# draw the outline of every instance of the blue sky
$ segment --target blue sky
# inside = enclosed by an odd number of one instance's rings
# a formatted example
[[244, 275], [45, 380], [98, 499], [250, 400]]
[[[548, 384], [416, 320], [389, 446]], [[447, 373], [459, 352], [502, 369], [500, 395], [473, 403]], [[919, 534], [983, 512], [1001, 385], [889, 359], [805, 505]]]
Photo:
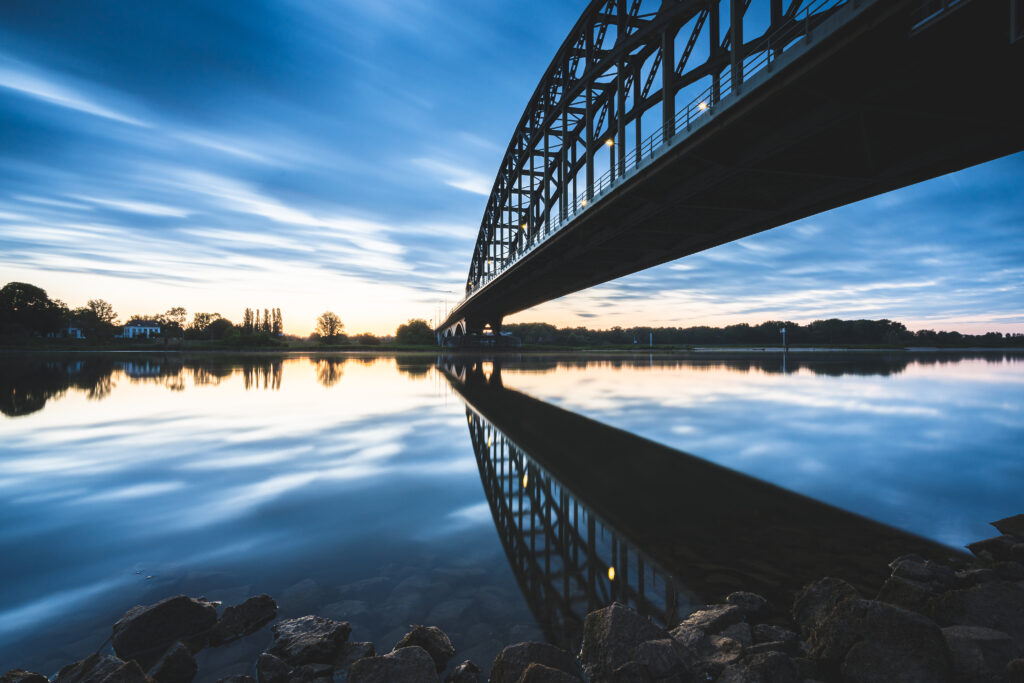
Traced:
[[[541, 74], [586, 3], [580, 0], [396, 1], [260, 0], [163, 2], [7, 0], [0, 6], [0, 281], [31, 281], [74, 306], [98, 296], [112, 302], [123, 318], [179, 305], [240, 320], [244, 306], [281, 307], [288, 332], [306, 335], [326, 308], [339, 313], [349, 330], [388, 333], [409, 317], [429, 318], [460, 293], [484, 204], [504, 148]], [[514, 319], [594, 326], [721, 324], [779, 318], [803, 321], [832, 316], [900, 319], [915, 327], [1024, 331], [1024, 155], [1019, 154], [782, 227], [517, 314]]]

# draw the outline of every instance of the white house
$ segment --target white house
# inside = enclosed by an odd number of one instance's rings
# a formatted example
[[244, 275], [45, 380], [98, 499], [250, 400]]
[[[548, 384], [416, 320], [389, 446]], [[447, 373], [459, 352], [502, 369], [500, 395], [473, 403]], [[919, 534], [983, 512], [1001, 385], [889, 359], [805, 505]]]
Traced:
[[158, 322], [147, 320], [133, 320], [124, 326], [120, 336], [128, 339], [158, 337], [161, 332], [161, 328]]

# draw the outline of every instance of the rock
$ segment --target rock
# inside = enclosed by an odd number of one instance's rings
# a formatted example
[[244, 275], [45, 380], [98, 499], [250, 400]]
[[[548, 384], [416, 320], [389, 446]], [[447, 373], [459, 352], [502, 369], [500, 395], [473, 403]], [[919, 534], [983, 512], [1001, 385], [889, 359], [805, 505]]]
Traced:
[[218, 621], [209, 633], [209, 645], [215, 647], [228, 643], [255, 632], [274, 619], [277, 612], [277, 604], [269, 595], [264, 594], [257, 596], [251, 597], [239, 605], [227, 607]]
[[685, 624], [681, 624], [670, 631], [671, 637], [685, 648], [698, 648], [704, 643], [706, 636], [705, 632], [698, 627]]
[[1019, 514], [990, 523], [1002, 534], [1016, 537], [1024, 541], [1024, 514]]
[[892, 561], [889, 565], [894, 576], [929, 585], [934, 588], [948, 587], [952, 585], [954, 576], [953, 570], [946, 566], [920, 557], [916, 555], [905, 555]]
[[312, 683], [315, 681], [332, 681], [334, 677], [334, 670], [331, 664], [307, 664], [295, 667], [289, 672], [288, 683]]
[[742, 621], [744, 617], [744, 611], [739, 606], [731, 604], [722, 604], [720, 605], [710, 605], [694, 612], [686, 619], [682, 621], [681, 625], [695, 626], [709, 633], [717, 633], [727, 627]]
[[966, 547], [977, 557], [986, 561], [997, 560], [1010, 560], [1013, 546], [1018, 542], [1013, 537], [1007, 536], [1000, 536], [968, 544]]
[[992, 569], [986, 568], [976, 568], [958, 571], [955, 574], [955, 585], [959, 588], [968, 588], [979, 584], [998, 580], [999, 576]]
[[359, 659], [350, 666], [348, 674], [348, 683], [395, 683], [400, 681], [404, 683], [437, 683], [438, 677], [433, 659], [425, 650], [417, 646], [409, 646], [394, 651], [386, 655]]
[[1005, 683], [1024, 683], [1024, 659], [1015, 659], [1008, 663], [1004, 671], [1004, 679]]
[[475, 603], [471, 598], [454, 598], [441, 603], [432, 608], [427, 618], [430, 623], [455, 624], [460, 622], [464, 623], [466, 616], [472, 609]]
[[1014, 640], [1018, 647], [1024, 648], [1024, 621], [1021, 617], [1024, 613], [1024, 589], [1016, 584], [998, 579], [976, 585], [970, 588], [948, 591], [932, 599], [929, 604], [929, 615], [941, 625], [974, 625], [1005, 632]]
[[800, 627], [805, 637], [827, 617], [840, 602], [850, 598], [859, 598], [859, 594], [854, 587], [842, 579], [826, 577], [803, 587], [796, 595], [793, 606], [793, 618]]
[[541, 664], [535, 662], [528, 665], [516, 683], [581, 683], [581, 679], [577, 676], [568, 673], [564, 671]]
[[568, 673], [574, 673], [577, 669], [575, 660], [571, 654], [548, 643], [528, 642], [511, 645], [503, 649], [494, 660], [489, 679], [490, 683], [516, 683], [531, 663], [538, 663]]
[[993, 572], [1001, 579], [1008, 581], [1018, 582], [1024, 580], [1024, 565], [1016, 561], [1003, 561], [995, 563], [992, 567]]
[[275, 642], [268, 652], [278, 657], [293, 666], [311, 663], [332, 663], [342, 649], [351, 631], [349, 622], [340, 622], [316, 616], [306, 616], [280, 622], [273, 627]]
[[36, 673], [24, 670], [16, 669], [8, 670], [3, 676], [0, 676], [0, 683], [50, 683], [46, 677]]
[[445, 683], [478, 683], [481, 671], [479, 667], [470, 660], [466, 660], [454, 668], [444, 679]]
[[799, 638], [798, 634], [786, 628], [777, 625], [767, 624], [759, 624], [753, 627], [752, 634], [755, 643], [772, 642], [782, 642], [795, 645]]
[[136, 661], [125, 662], [118, 658], [111, 655], [92, 654], [82, 660], [62, 668], [54, 679], [54, 683], [153, 683], [151, 679], [146, 675]]
[[818, 660], [824, 672], [846, 681], [861, 683], [880, 683], [894, 681], [941, 683], [949, 680], [950, 663], [944, 638], [935, 623], [921, 615], [877, 601], [850, 598], [840, 601], [831, 613], [817, 626], [809, 641], [811, 655]]
[[920, 613], [925, 613], [930, 599], [935, 595], [933, 588], [928, 584], [892, 575], [883, 585], [878, 594], [876, 600]]
[[716, 683], [800, 683], [802, 679], [798, 665], [788, 656], [780, 652], [765, 652], [748, 655], [739, 661], [726, 667]]
[[754, 616], [759, 614], [768, 607], [768, 601], [763, 597], [755, 593], [743, 591], [738, 591], [730, 594], [725, 597], [725, 602], [737, 606], [748, 616]]
[[641, 643], [635, 650], [632, 660], [642, 665], [654, 680], [688, 678], [691, 674], [690, 669], [677, 650], [674, 639], [664, 638]]
[[[586, 617], [584, 625], [582, 644], [579, 657], [587, 676], [594, 680], [608, 677], [614, 670], [633, 659], [633, 653], [636, 647], [646, 641], [664, 639], [667, 634], [631, 608], [614, 602], [611, 606], [590, 612]], [[727, 607], [739, 613], [739, 608], [732, 606]]]
[[374, 644], [371, 642], [347, 642], [338, 656], [334, 663], [334, 668], [336, 672], [336, 680], [340, 677], [339, 683], [347, 678], [347, 672], [351, 664], [356, 661], [368, 657], [372, 657], [376, 655]]
[[232, 675], [230, 676], [224, 677], [217, 680], [216, 683], [257, 683], [251, 676], [245, 675]]
[[979, 683], [996, 680], [999, 674], [1003, 671], [1014, 655], [1015, 648], [1013, 640], [1005, 633], [982, 627], [972, 626], [954, 626], [943, 628], [942, 632], [952, 657], [958, 683]]
[[288, 683], [288, 679], [291, 668], [284, 661], [277, 657], [268, 653], [262, 653], [257, 660], [257, 677], [258, 683]]
[[793, 655], [795, 648], [782, 641], [768, 641], [758, 643], [744, 647], [743, 652], [744, 656], [768, 652], [782, 652]]
[[607, 679], [607, 683], [657, 683], [643, 664], [635, 661], [631, 661], [621, 666], [611, 673], [611, 677]]
[[190, 683], [196, 675], [198, 667], [190, 649], [181, 642], [177, 642], [167, 650], [164, 654], [149, 671], [148, 675], [159, 683]]
[[739, 622], [719, 631], [719, 635], [733, 639], [745, 646], [751, 645], [753, 640], [751, 627], [746, 622]]
[[713, 635], [708, 637], [707, 641], [710, 646], [710, 651], [703, 656], [700, 667], [701, 671], [705, 672], [705, 677], [715, 678], [728, 666], [739, 660], [743, 649], [743, 645], [734, 639]]
[[319, 613], [322, 616], [340, 621], [362, 621], [361, 617], [371, 615], [368, 603], [363, 600], [343, 600], [325, 606]]
[[150, 668], [177, 640], [185, 643], [193, 653], [199, 651], [206, 643], [207, 633], [217, 621], [216, 606], [212, 603], [178, 595], [148, 606], [137, 606], [128, 611], [113, 627], [112, 644], [116, 655], [124, 660], [137, 660], [142, 667]]
[[382, 577], [374, 577], [365, 579], [341, 586], [338, 591], [342, 597], [363, 599], [368, 596], [381, 593], [387, 590], [393, 583], [390, 578]]
[[438, 672], [444, 671], [450, 658], [455, 655], [455, 649], [449, 638], [442, 630], [435, 626], [413, 625], [412, 629], [395, 645], [394, 650], [412, 646], [422, 647], [431, 657], [434, 662]]

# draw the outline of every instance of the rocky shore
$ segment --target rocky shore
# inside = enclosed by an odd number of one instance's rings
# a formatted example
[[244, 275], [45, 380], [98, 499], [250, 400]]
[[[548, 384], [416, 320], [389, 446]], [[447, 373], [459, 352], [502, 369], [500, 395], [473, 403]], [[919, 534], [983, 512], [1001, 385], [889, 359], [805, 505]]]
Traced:
[[[865, 596], [841, 579], [825, 577], [802, 588], [790, 606], [773, 605], [755, 593], [735, 592], [696, 611], [667, 631], [628, 607], [617, 603], [587, 614], [580, 651], [570, 652], [545, 643], [522, 642], [506, 646], [491, 663], [489, 681], [497, 683], [684, 683], [712, 681], [719, 683], [895, 683], [1024, 683], [1024, 514], [992, 523], [1001, 535], [967, 546], [975, 558], [949, 565], [908, 554], [890, 563], [891, 574], [876, 596]], [[227, 608], [201, 598], [178, 595], [151, 605], [134, 607], [114, 624], [110, 639], [98, 652], [60, 669], [52, 683], [191, 683], [199, 671], [194, 654], [264, 632], [266, 647], [253, 664], [251, 674], [220, 679], [218, 683], [280, 683], [326, 681], [357, 683], [475, 683], [481, 680], [481, 667], [469, 660], [460, 661], [449, 635], [436, 626], [414, 625], [389, 652], [378, 653], [373, 643], [355, 640], [350, 623], [314, 615], [276, 621], [277, 602], [263, 594]], [[1, 676], [0, 683], [50, 683], [45, 675], [14, 669]]]

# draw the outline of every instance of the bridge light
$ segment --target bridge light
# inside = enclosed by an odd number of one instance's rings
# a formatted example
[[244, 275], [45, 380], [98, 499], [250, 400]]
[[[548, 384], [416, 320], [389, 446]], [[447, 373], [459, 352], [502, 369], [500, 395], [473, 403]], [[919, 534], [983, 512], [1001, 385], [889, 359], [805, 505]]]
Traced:
[[614, 145], [614, 141], [612, 138], [608, 138], [605, 142], [606, 146], [610, 147]]
[[586, 199], [582, 199], [580, 203], [582, 207], [585, 207], [587, 204], [588, 203]]
[[609, 566], [607, 573], [607, 575], [610, 581], [614, 581], [615, 580], [615, 576], [616, 574], [614, 566]]
[[524, 230], [528, 229], [527, 228], [527, 223], [523, 222], [520, 227]]
[[698, 105], [698, 109], [702, 111], [706, 110], [708, 109], [708, 105], [706, 101], [701, 101]]
[[529, 481], [528, 473], [524, 473], [522, 480], [522, 487], [527, 489]]

